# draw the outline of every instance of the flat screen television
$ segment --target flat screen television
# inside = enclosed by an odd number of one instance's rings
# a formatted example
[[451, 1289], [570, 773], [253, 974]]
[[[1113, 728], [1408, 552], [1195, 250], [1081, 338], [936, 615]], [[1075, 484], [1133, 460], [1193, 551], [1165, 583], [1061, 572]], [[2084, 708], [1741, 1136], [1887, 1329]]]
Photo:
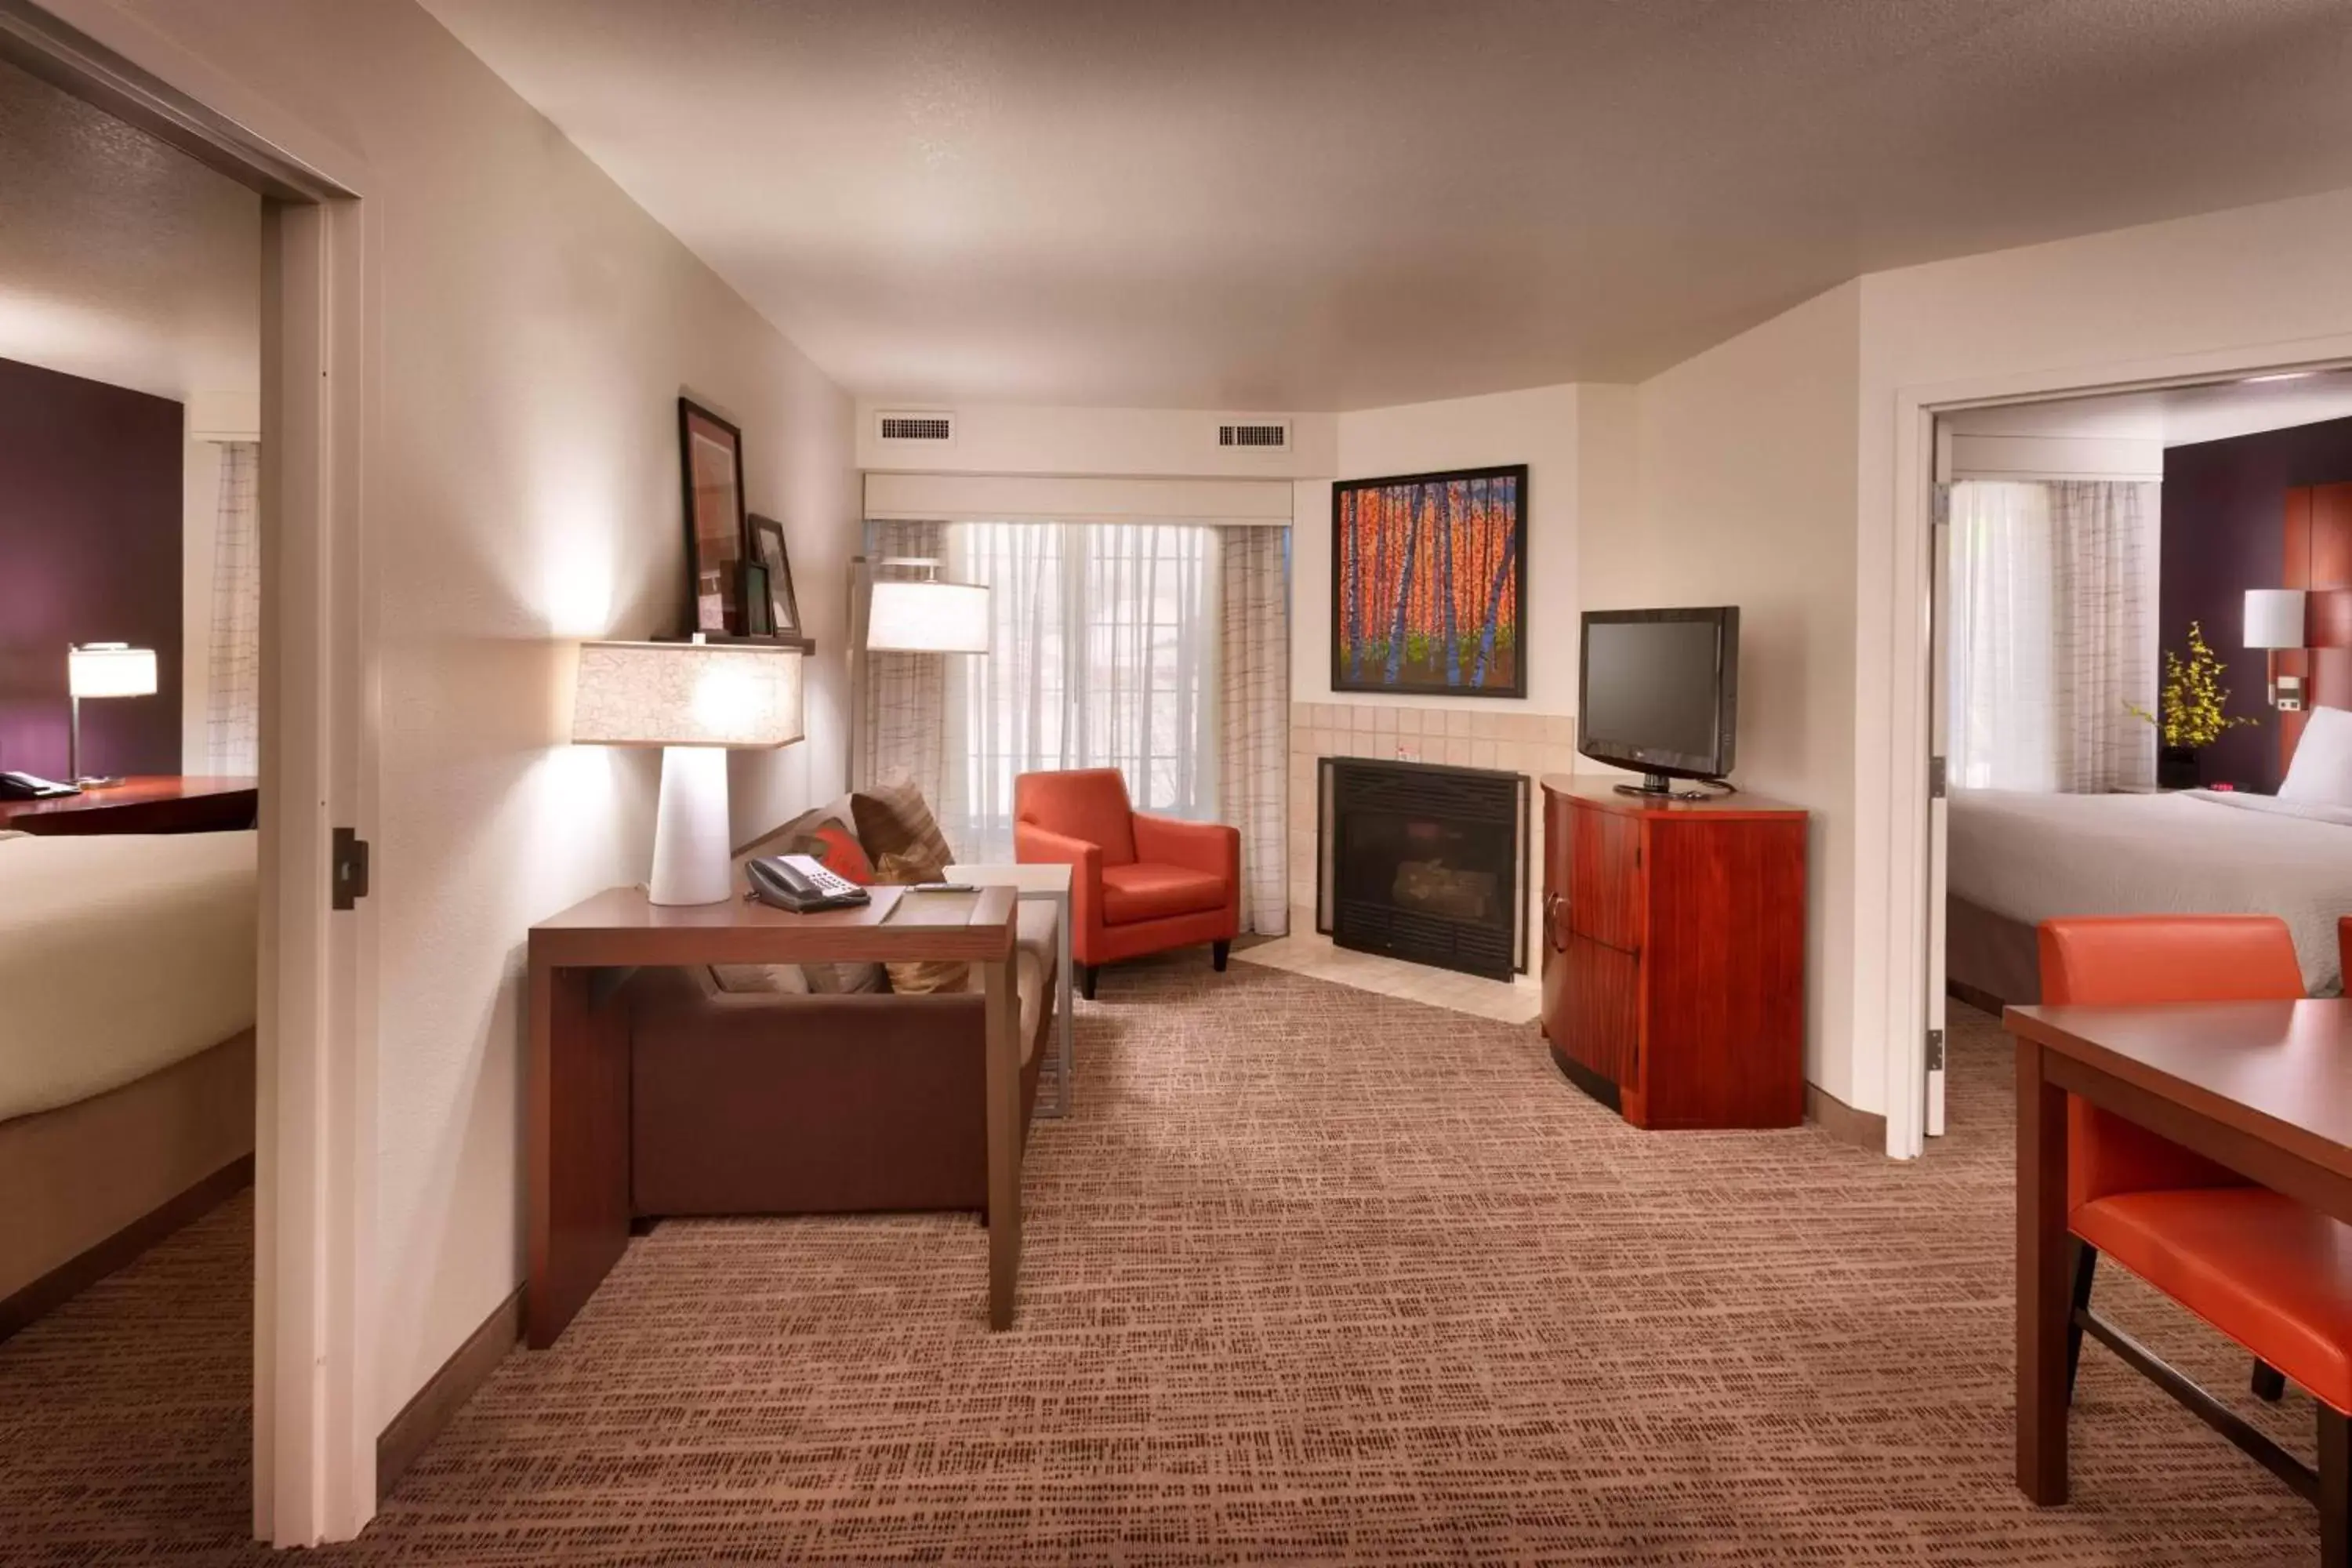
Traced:
[[1674, 778], [1721, 781], [1734, 767], [1739, 610], [1735, 606], [1587, 612], [1581, 619], [1579, 748], [1586, 757], [1644, 773], [1638, 794], [1671, 795]]

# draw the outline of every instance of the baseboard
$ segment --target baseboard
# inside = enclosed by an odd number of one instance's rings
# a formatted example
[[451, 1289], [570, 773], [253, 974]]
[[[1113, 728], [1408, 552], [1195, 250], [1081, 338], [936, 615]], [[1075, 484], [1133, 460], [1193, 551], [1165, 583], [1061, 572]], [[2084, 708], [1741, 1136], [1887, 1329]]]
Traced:
[[54, 1269], [0, 1300], [0, 1342], [95, 1283], [129, 1264], [145, 1251], [254, 1183], [255, 1159], [248, 1153], [235, 1160]]
[[379, 1435], [376, 1458], [376, 1490], [379, 1505], [389, 1496], [404, 1474], [485, 1382], [523, 1335], [525, 1287], [519, 1285], [426, 1382]]
[[1804, 1089], [1804, 1118], [1839, 1142], [1880, 1153], [1885, 1152], [1887, 1130], [1885, 1115], [1858, 1110], [1809, 1081]]

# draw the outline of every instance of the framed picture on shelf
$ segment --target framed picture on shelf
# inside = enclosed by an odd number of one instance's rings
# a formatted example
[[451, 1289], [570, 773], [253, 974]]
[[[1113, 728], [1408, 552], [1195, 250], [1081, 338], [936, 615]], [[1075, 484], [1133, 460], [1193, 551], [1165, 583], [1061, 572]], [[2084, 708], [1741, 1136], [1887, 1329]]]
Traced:
[[749, 555], [741, 437], [736, 426], [682, 395], [677, 402], [687, 548], [687, 595], [685, 631], [743, 636], [748, 628], [740, 564]]
[[753, 515], [750, 517], [751, 560], [764, 571], [768, 627], [766, 635], [789, 637], [803, 635], [782, 524], [775, 520]]
[[1338, 482], [1332, 487], [1332, 690], [1521, 699], [1527, 692], [1526, 572], [1528, 467], [1509, 466]]

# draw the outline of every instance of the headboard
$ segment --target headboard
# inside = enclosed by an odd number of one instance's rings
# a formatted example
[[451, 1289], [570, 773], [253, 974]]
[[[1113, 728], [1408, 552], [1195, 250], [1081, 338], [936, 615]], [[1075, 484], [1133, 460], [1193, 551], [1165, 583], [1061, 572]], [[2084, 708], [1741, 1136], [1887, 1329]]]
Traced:
[[2282, 586], [2307, 591], [2306, 648], [2282, 650], [2276, 655], [2278, 673], [2305, 678], [2305, 711], [2279, 714], [2281, 772], [2291, 763], [2311, 706], [2320, 705], [2352, 710], [2352, 482], [2302, 487], [2286, 492]]

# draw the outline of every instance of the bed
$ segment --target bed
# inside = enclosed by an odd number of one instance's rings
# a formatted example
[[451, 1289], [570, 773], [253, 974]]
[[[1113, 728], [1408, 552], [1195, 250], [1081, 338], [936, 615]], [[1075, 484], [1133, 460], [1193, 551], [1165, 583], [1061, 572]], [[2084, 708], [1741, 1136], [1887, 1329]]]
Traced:
[[1953, 992], [1979, 1005], [2033, 1002], [2040, 997], [2034, 926], [2055, 916], [2154, 912], [2261, 912], [2279, 915], [2289, 923], [2309, 994], [2328, 996], [2342, 991], [2336, 921], [2352, 911], [2352, 810], [2234, 793], [2070, 795], [1961, 790], [1948, 803], [1947, 972]]
[[248, 1176], [254, 1145], [257, 902], [253, 831], [154, 836], [0, 836], [0, 1338], [215, 1201]]

